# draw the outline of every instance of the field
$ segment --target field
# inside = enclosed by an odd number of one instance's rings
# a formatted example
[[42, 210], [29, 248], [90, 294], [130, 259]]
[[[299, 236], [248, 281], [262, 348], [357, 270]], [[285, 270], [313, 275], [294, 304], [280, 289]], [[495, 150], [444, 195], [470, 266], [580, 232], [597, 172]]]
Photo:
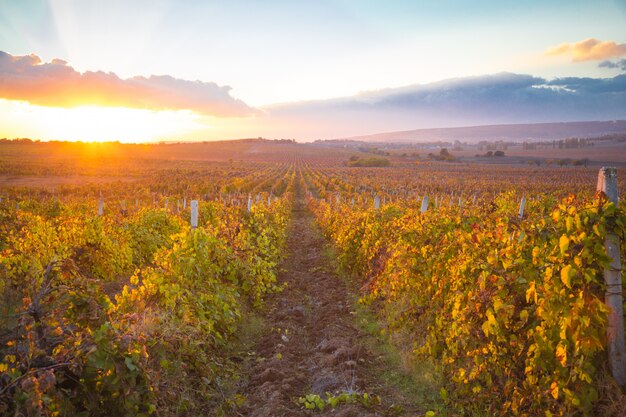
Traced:
[[[620, 196], [626, 189], [622, 144], [569, 154], [572, 159], [591, 158], [588, 165], [544, 163], [558, 155], [512, 149], [497, 163], [473, 157], [474, 150], [458, 151], [454, 161], [437, 161], [421, 151], [401, 148], [384, 150], [328, 143], [312, 145], [256, 139], [235, 142], [145, 145], [0, 142], [0, 414], [32, 416], [108, 415], [159, 416], [451, 416], [518, 415], [522, 416], [623, 415], [626, 404], [622, 390], [612, 378], [607, 349], [608, 310], [603, 275], [611, 261], [604, 246], [608, 235], [626, 238], [626, 213], [596, 190], [599, 164], [616, 161]], [[389, 167], [349, 166], [349, 161], [372, 160], [374, 155], [389, 162]], [[197, 215], [198, 227], [189, 223]]]

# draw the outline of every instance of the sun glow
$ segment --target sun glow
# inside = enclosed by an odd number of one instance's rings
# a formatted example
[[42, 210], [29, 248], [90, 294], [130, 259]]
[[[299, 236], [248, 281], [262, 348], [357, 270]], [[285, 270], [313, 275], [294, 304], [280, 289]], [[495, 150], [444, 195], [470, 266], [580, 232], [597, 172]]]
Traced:
[[162, 140], [170, 140], [206, 129], [210, 127], [201, 122], [201, 117], [190, 111], [156, 111], [115, 107], [84, 106], [72, 108], [58, 108], [35, 106], [26, 102], [0, 99], [0, 137], [13, 138], [17, 137], [42, 138], [54, 140], [89, 141], [151, 142]]

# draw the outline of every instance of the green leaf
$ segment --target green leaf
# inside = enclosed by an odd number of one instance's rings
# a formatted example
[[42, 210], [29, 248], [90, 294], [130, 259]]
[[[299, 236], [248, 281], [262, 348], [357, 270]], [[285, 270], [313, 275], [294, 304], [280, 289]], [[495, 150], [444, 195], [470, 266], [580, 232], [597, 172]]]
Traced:
[[131, 357], [126, 357], [125, 359], [125, 363], [127, 367], [130, 371], [135, 371], [138, 369], [136, 365], [133, 362]]
[[448, 394], [445, 388], [442, 387], [439, 392], [441, 399], [445, 401], [447, 400]]

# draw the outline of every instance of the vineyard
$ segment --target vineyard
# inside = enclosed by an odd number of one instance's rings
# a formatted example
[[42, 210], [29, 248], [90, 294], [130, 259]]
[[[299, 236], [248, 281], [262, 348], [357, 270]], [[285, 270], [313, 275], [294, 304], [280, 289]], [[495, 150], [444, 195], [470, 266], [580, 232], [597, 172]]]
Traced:
[[[313, 170], [306, 176], [311, 192], [310, 205], [323, 229], [339, 249], [341, 262], [363, 281], [363, 303], [375, 304], [393, 333], [407, 333], [414, 353], [435, 359], [445, 378], [444, 395], [462, 415], [564, 415], [593, 413], [599, 396], [597, 381], [604, 370], [607, 320], [602, 273], [610, 261], [603, 246], [607, 233], [617, 233], [624, 239], [625, 214], [602, 195], [593, 195], [595, 173], [547, 172], [537, 179], [523, 178], [521, 171], [425, 172], [416, 179], [405, 172], [353, 176], [350, 172]], [[517, 212], [520, 199], [528, 199], [523, 213]]]
[[[606, 304], [604, 273], [612, 264], [605, 245], [610, 236], [626, 239], [626, 211], [596, 191], [598, 168], [504, 166], [435, 162], [417, 164], [397, 161], [387, 168], [348, 167], [345, 152], [284, 153], [229, 154], [216, 161], [156, 157], [137, 148], [132, 159], [109, 153], [103, 163], [97, 151], [85, 157], [36, 154], [23, 158], [5, 152], [0, 174], [15, 176], [0, 188], [0, 415], [18, 416], [331, 415], [344, 416], [623, 415], [623, 391], [610, 375], [607, 332], [610, 311]], [[379, 376], [390, 366], [411, 385], [426, 384], [415, 364], [427, 364], [432, 377], [420, 397]], [[403, 358], [403, 365], [390, 365], [374, 351], [383, 344]], [[617, 171], [622, 196], [626, 179], [623, 169]], [[367, 320], [377, 326], [373, 337], [362, 324]]]

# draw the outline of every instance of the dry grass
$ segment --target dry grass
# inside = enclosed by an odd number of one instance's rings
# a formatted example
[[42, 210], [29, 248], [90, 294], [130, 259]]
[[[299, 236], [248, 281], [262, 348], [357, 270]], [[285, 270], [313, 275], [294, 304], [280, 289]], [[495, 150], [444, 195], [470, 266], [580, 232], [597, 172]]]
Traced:
[[623, 388], [620, 387], [610, 375], [608, 369], [602, 369], [599, 373], [599, 377], [597, 381], [599, 400], [596, 404], [595, 408], [592, 413], [594, 415], [606, 417], [626, 417], [626, 396]]

